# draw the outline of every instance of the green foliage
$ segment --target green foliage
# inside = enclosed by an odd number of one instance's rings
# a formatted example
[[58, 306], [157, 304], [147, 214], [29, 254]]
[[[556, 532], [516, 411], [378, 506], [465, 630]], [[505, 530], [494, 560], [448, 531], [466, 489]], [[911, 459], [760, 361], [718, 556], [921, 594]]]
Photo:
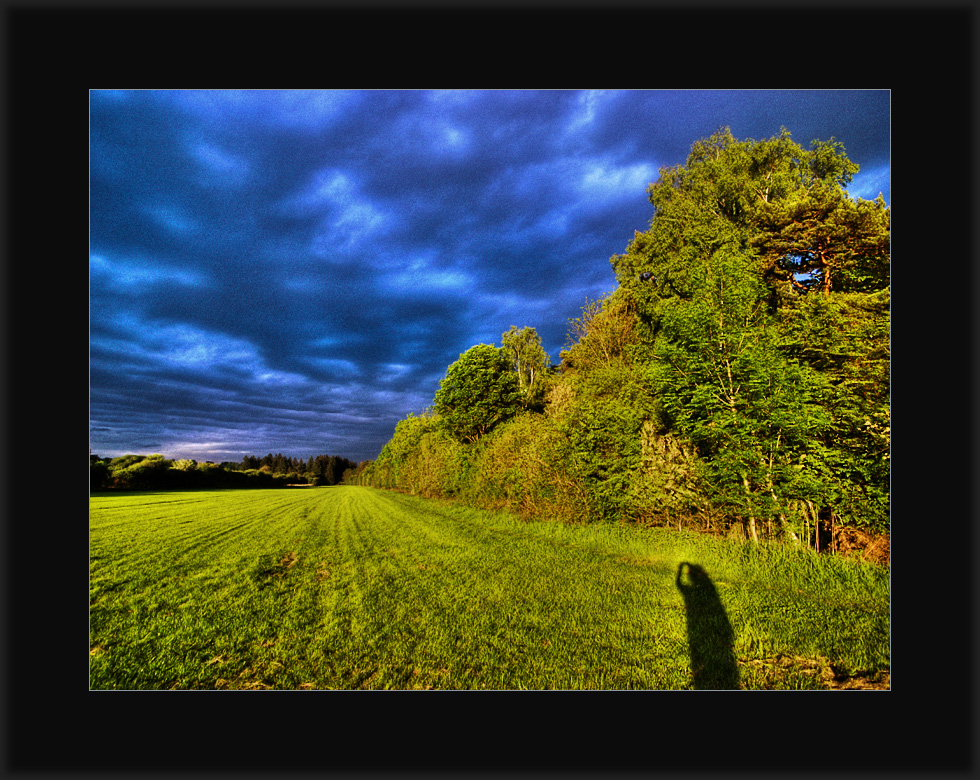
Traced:
[[745, 270], [752, 258], [732, 249], [721, 249], [698, 269], [701, 280], [691, 300], [670, 298], [656, 309], [658, 336], [655, 342], [651, 374], [655, 384], [655, 393], [674, 429], [692, 442], [706, 462], [715, 503], [743, 519], [754, 536], [754, 517], [785, 515], [783, 488], [789, 488], [782, 479], [810, 438], [828, 424], [826, 413], [816, 402], [821, 385], [818, 375], [783, 357], [769, 324], [765, 292], [759, 279]]
[[464, 494], [467, 499], [482, 506], [507, 509], [529, 517], [549, 514], [573, 520], [584, 519], [582, 496], [579, 484], [562, 469], [556, 469], [555, 464], [560, 462], [561, 433], [541, 414], [523, 413], [488, 437], [475, 454], [472, 470], [473, 477]]
[[413, 461], [417, 454], [423, 437], [436, 431], [437, 419], [431, 412], [417, 416], [412, 414], [397, 423], [392, 437], [382, 449], [373, 467], [375, 483], [380, 487], [399, 488], [412, 491], [410, 476], [414, 467]]
[[[654, 210], [649, 230], [635, 233], [624, 254], [610, 258], [620, 286], [603, 300], [589, 301], [571, 325], [558, 374], [539, 385], [546, 361], [534, 328], [509, 329], [502, 349], [478, 344], [451, 366], [436, 398], [436, 416], [414, 437], [400, 431], [365, 476], [366, 483], [428, 495], [451, 495], [475, 505], [510, 508], [529, 516], [557, 515], [574, 520], [630, 521], [721, 531], [739, 527], [753, 541], [771, 535], [818, 547], [829, 526], [859, 526], [880, 534], [889, 528], [890, 365], [889, 322], [890, 214], [883, 200], [853, 200], [845, 190], [858, 168], [838, 141], [813, 141], [807, 150], [793, 141], [787, 129], [771, 139], [739, 141], [726, 128], [693, 144], [686, 164], [664, 169], [647, 191]], [[452, 469], [468, 476], [447, 487]]]
[[367, 484], [394, 489], [426, 497], [455, 494], [465, 469], [461, 456], [462, 446], [443, 430], [437, 415], [428, 410], [420, 416], [411, 414], [397, 423], [393, 436], [383, 448], [376, 461], [350, 477], [354, 484]]
[[[788, 132], [762, 142], [737, 142], [726, 129], [693, 146], [687, 165], [665, 170], [648, 192], [656, 209], [649, 231], [635, 235], [625, 254], [611, 259], [623, 289], [637, 305], [638, 354], [648, 367], [669, 428], [693, 442], [704, 462], [711, 502], [756, 535], [756, 518], [790, 535], [808, 501], [822, 521], [838, 518], [879, 531], [887, 529], [888, 330], [887, 307], [889, 215], [882, 201], [853, 201], [844, 189], [857, 169], [838, 142], [812, 142], [809, 152], [792, 142]], [[652, 282], [640, 281], [642, 271], [653, 274]], [[800, 295], [812, 288], [821, 295]]]
[[114, 473], [118, 470], [124, 469], [136, 463], [143, 461], [147, 457], [144, 455], [128, 454], [126, 455], [113, 458], [109, 461], [110, 470]]
[[625, 366], [617, 368], [605, 366], [569, 379], [574, 389], [573, 399], [567, 404], [563, 414], [554, 415], [554, 425], [562, 435], [561, 457], [584, 490], [589, 519], [629, 519], [631, 513], [630, 500], [632, 479], [640, 467], [642, 452], [641, 431], [649, 412], [649, 400], [635, 373]]
[[708, 531], [718, 530], [713, 505], [707, 500], [703, 462], [697, 455], [691, 443], [675, 432], [667, 432], [654, 414], [653, 419], [645, 420], [641, 432], [641, 462], [630, 483], [631, 514], [637, 522], [646, 525], [678, 527], [694, 527]]
[[801, 500], [823, 498], [822, 505], [846, 523], [879, 531], [888, 528], [890, 441], [890, 380], [889, 290], [872, 293], [839, 293], [829, 297], [811, 296], [785, 323], [786, 349], [823, 378], [822, 404], [833, 423], [811, 439], [808, 455], [811, 469], [819, 470], [821, 494], [815, 485]]
[[[269, 453], [266, 457], [245, 456], [241, 464], [229, 462], [218, 464], [209, 461], [200, 463], [190, 459], [168, 460], [162, 454], [140, 455], [130, 454], [110, 459], [103, 459], [95, 455], [91, 456], [91, 490], [151, 490], [270, 487], [279, 488], [294, 484], [307, 484], [312, 478], [322, 485], [336, 485], [345, 469], [356, 466], [353, 461], [335, 456], [310, 457], [308, 469], [307, 462]], [[275, 471], [273, 464], [279, 466], [281, 470]], [[252, 467], [242, 468], [250, 463]]]
[[138, 490], [152, 489], [163, 483], [171, 464], [160, 455], [151, 455], [135, 461], [130, 459], [138, 456], [126, 456], [120, 460], [120, 464], [114, 466], [115, 460], [110, 463], [110, 468], [114, 483], [118, 486], [124, 486]]
[[502, 351], [516, 374], [523, 407], [527, 409], [542, 410], [551, 374], [551, 362], [548, 354], [542, 346], [540, 336], [534, 328], [524, 327], [519, 330], [513, 325], [508, 332], [502, 334]]
[[500, 424], [513, 417], [519, 408], [520, 388], [518, 377], [511, 369], [509, 362], [503, 351], [491, 345], [482, 344], [472, 347], [450, 366], [435, 395], [434, 409], [439, 416], [441, 429], [457, 440], [463, 442], [474, 442]]
[[588, 302], [582, 311], [582, 316], [570, 321], [569, 347], [561, 353], [562, 368], [565, 372], [622, 366], [627, 359], [627, 351], [633, 343], [635, 319], [631, 301], [623, 296], [614, 293], [606, 299]]

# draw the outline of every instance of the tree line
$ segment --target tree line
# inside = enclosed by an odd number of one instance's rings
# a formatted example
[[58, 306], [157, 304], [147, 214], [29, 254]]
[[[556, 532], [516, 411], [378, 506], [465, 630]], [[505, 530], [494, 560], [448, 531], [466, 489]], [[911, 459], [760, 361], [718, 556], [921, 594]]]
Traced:
[[534, 329], [512, 327], [499, 345], [476, 344], [449, 367], [430, 407], [401, 421], [375, 461], [361, 464], [348, 479], [363, 484], [581, 522], [612, 520], [744, 534], [747, 539], [780, 538], [822, 549], [850, 528], [883, 535], [889, 531], [890, 377], [890, 211], [881, 196], [872, 201], [850, 197], [846, 188], [859, 168], [835, 139], [799, 146], [785, 129], [772, 139], [738, 141], [724, 128], [692, 145], [686, 164], [662, 169], [647, 191], [653, 210], [649, 230], [635, 233], [624, 253], [610, 258], [618, 286], [605, 298], [587, 303], [572, 326], [558, 366], [552, 366]]
[[307, 460], [270, 453], [262, 457], [247, 455], [239, 462], [200, 462], [190, 459], [166, 459], [162, 454], [139, 455], [132, 454], [110, 458], [90, 454], [90, 489], [94, 491], [114, 489], [119, 490], [174, 489], [189, 488], [249, 488], [284, 487], [292, 485], [328, 486], [342, 483], [346, 474], [355, 472], [359, 464], [344, 457], [329, 455], [310, 456]]

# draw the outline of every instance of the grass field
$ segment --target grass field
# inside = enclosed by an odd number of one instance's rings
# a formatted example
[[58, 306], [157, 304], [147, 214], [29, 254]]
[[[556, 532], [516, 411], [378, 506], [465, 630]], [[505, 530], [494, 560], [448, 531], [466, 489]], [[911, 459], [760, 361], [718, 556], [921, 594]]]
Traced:
[[94, 689], [626, 689], [887, 687], [889, 663], [889, 579], [887, 570], [869, 564], [775, 546], [757, 547], [670, 530], [520, 521], [513, 517], [358, 486], [297, 490], [95, 494], [90, 501], [90, 687]]

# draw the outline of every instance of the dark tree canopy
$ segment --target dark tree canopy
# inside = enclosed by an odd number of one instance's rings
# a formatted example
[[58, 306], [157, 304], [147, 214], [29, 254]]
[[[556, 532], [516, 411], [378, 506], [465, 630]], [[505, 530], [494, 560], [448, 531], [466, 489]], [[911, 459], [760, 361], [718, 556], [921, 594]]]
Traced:
[[503, 351], [491, 345], [479, 344], [466, 351], [450, 366], [435, 396], [434, 410], [439, 414], [441, 427], [453, 437], [461, 441], [475, 441], [512, 416], [517, 412], [521, 395], [518, 377]]

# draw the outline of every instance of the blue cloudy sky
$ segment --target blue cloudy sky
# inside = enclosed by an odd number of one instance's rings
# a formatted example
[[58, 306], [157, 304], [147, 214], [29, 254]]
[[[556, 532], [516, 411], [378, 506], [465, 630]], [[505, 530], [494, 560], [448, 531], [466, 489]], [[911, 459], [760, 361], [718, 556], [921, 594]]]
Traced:
[[154, 452], [217, 462], [270, 452], [302, 457], [328, 453], [359, 460], [375, 458], [399, 419], [428, 407], [448, 365], [473, 344], [494, 343], [511, 325], [536, 327], [555, 363], [567, 339], [568, 323], [588, 300], [603, 296], [616, 286], [608, 258], [624, 251], [635, 230], [646, 229], [653, 211], [645, 192], [661, 167], [685, 162], [691, 144], [727, 124], [738, 139], [773, 137], [784, 125], [801, 144], [835, 137], [862, 168], [849, 190], [854, 197], [890, 199], [890, 95], [888, 91], [96, 91], [90, 94], [90, 448], [100, 456]]

